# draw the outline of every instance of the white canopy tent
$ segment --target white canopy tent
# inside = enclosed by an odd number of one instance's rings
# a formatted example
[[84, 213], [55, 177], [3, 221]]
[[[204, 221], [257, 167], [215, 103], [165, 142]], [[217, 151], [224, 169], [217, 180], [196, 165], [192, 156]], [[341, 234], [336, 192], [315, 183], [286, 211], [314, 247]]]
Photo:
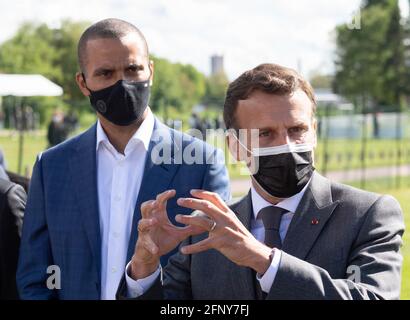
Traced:
[[[8, 96], [21, 97], [15, 99], [15, 108], [21, 108], [21, 101], [22, 97], [45, 96], [61, 96], [63, 93], [63, 89], [59, 86], [41, 75], [35, 74], [30, 75], [24, 74], [0, 74], [0, 98], [3, 96]], [[23, 128], [20, 128], [19, 141], [18, 169], [18, 173], [21, 173], [22, 165], [24, 137]]]
[[63, 93], [63, 89], [59, 86], [41, 75], [34, 75], [12, 74], [0, 74], [0, 96], [17, 96], [21, 97], [36, 96], [61, 96]]

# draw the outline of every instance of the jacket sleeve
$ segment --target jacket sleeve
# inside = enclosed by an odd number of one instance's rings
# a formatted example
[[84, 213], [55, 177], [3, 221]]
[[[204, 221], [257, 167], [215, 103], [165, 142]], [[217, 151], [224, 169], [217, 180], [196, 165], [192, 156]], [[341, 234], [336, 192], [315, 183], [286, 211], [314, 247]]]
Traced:
[[39, 156], [34, 166], [29, 192], [24, 220], [17, 273], [17, 283], [19, 294], [21, 299], [50, 299], [55, 298], [55, 290], [51, 290], [47, 288], [47, 268], [53, 264], [46, 217], [42, 165], [42, 161]]
[[22, 233], [22, 229], [24, 214], [27, 198], [27, 196], [25, 190], [19, 185], [17, 184], [9, 191], [8, 196], [8, 205], [13, 216], [15, 220], [15, 224], [17, 228], [19, 236], [21, 237]]
[[[184, 255], [179, 252], [171, 256], [166, 267], [161, 270], [161, 275], [145, 293], [138, 297], [132, 298], [127, 297], [127, 290], [125, 276], [123, 276], [119, 285], [116, 295], [116, 299], [121, 300], [160, 300], [164, 299], [171, 300], [192, 300], [192, 294], [190, 276], [191, 278], [190, 269], [191, 255]], [[183, 241], [180, 246], [185, 246], [191, 244], [191, 236], [189, 238]]]
[[402, 211], [397, 201], [389, 196], [382, 196], [368, 210], [363, 224], [355, 242], [351, 249], [349, 262], [346, 271], [346, 276], [342, 279], [333, 279], [326, 270], [283, 252], [278, 272], [267, 299], [352, 299], [357, 300], [380, 299], [399, 299], [400, 293], [402, 258], [400, 251], [404, 229]]

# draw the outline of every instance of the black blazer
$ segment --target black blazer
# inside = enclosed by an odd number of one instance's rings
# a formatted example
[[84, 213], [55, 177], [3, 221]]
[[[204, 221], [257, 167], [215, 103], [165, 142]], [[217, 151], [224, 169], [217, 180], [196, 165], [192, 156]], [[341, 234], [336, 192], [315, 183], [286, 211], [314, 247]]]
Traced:
[[21, 186], [12, 182], [0, 178], [0, 300], [5, 300], [18, 299], [18, 295], [16, 285], [16, 273], [19, 249], [22, 225], [25, 207], [27, 198], [26, 193]]

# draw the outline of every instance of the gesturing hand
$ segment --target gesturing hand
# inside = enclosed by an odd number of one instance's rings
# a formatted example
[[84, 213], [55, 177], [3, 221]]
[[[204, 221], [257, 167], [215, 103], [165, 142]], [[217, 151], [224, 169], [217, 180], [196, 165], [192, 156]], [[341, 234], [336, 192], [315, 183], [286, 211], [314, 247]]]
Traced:
[[181, 198], [176, 202], [181, 206], [200, 211], [206, 214], [209, 218], [199, 215], [193, 215], [189, 216], [177, 215], [176, 220], [189, 226], [195, 226], [209, 231], [209, 237], [197, 243], [181, 248], [181, 252], [185, 254], [192, 254], [197, 253], [211, 249], [216, 249], [237, 265], [249, 267], [261, 274], [265, 273], [269, 266], [272, 249], [263, 244], [253, 237], [253, 236], [239, 220], [236, 215], [223, 201], [218, 194], [201, 190], [191, 190], [191, 195], [197, 198]]
[[141, 214], [142, 218], [139, 222], [138, 227], [139, 234], [131, 264], [131, 277], [135, 279], [143, 278], [153, 273], [159, 265], [160, 257], [166, 254], [172, 250], [182, 241], [186, 238], [192, 235], [203, 233], [205, 230], [197, 226], [178, 227], [171, 223], [168, 217], [166, 209], [167, 201], [176, 195], [175, 190], [168, 190], [158, 195], [156, 199], [145, 202], [141, 205]]

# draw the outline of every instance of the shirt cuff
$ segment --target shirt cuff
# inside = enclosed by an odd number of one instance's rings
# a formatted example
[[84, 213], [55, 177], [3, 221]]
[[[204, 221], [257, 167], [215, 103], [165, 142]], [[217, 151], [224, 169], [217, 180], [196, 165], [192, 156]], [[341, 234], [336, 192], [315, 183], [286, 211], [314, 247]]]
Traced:
[[275, 279], [280, 263], [281, 259], [282, 251], [274, 248], [272, 251], [273, 253], [273, 257], [271, 263], [269, 267], [262, 277], [260, 277], [258, 273], [257, 276], [257, 280], [259, 281], [262, 291], [266, 293], [269, 293]]
[[136, 280], [133, 280], [129, 275], [130, 261], [126, 266], [125, 275], [127, 292], [126, 293], [127, 298], [136, 298], [144, 294], [152, 286], [159, 275], [160, 275], [161, 271], [161, 266], [159, 265], [156, 271], [150, 275], [148, 277]]

